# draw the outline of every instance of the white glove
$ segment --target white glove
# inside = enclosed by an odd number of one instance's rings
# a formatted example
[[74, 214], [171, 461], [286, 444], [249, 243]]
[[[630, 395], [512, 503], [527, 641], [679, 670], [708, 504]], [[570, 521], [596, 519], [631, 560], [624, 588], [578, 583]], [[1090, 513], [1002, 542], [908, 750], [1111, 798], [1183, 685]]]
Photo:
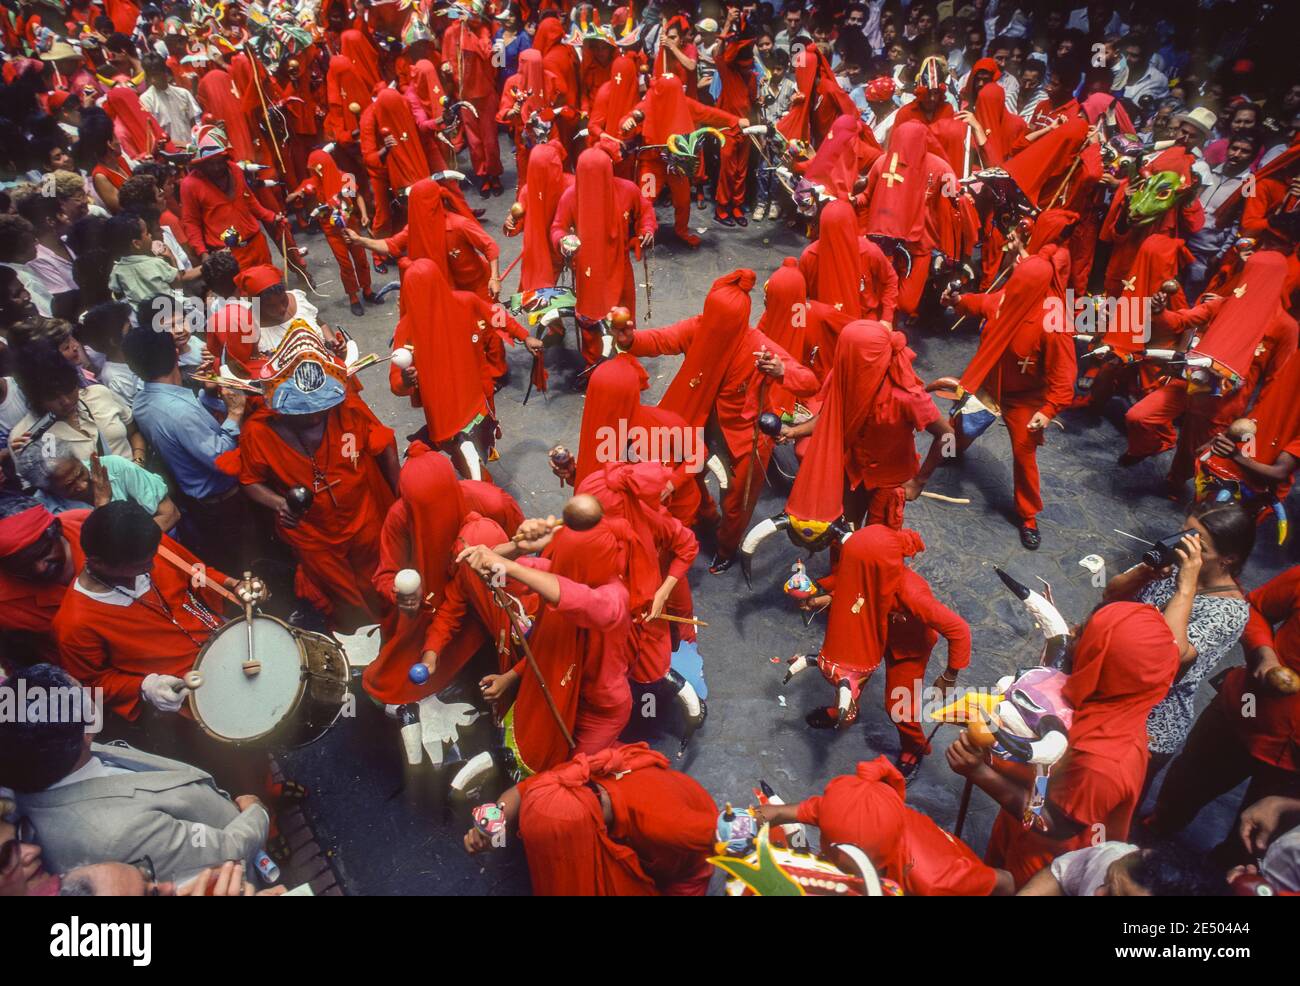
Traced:
[[144, 699], [162, 712], [174, 713], [180, 710], [186, 698], [187, 691], [181, 678], [175, 676], [152, 673], [145, 677], [141, 685], [141, 694]]

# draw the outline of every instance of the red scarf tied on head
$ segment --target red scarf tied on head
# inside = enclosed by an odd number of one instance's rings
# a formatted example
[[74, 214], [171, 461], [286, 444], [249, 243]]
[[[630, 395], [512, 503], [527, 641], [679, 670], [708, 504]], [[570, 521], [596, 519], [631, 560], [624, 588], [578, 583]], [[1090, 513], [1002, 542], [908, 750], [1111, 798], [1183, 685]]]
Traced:
[[44, 533], [55, 519], [48, 509], [38, 504], [12, 515], [0, 519], [0, 559], [19, 553], [34, 544]]
[[[619, 422], [626, 422], [629, 429], [640, 407], [640, 393], [649, 387], [648, 373], [632, 354], [622, 353], [599, 364], [591, 374], [586, 393], [580, 426], [575, 481], [579, 484], [600, 466], [601, 449], [607, 445], [609, 430], [617, 434]], [[618, 449], [620, 459], [624, 450]]]
[[928, 129], [920, 122], [913, 121], [896, 125], [891, 133], [884, 153], [871, 168], [877, 180], [868, 208], [867, 228], [871, 233], [894, 238], [907, 242], [918, 242], [923, 238], [927, 184], [927, 159], [930, 136]]
[[601, 803], [589, 783], [606, 777], [611, 780], [631, 770], [668, 768], [667, 758], [642, 744], [607, 749], [593, 755], [581, 754], [521, 784], [520, 836], [523, 840], [534, 892], [545, 895], [656, 896], [655, 883], [645, 872], [634, 849], [613, 839], [605, 823]]
[[1072, 753], [1089, 753], [1102, 760], [1121, 764], [1126, 756], [1138, 752], [1145, 763], [1147, 747], [1147, 719], [1153, 707], [1165, 697], [1179, 665], [1179, 650], [1161, 612], [1150, 605], [1130, 602], [1114, 602], [1096, 610], [1083, 628], [1074, 652], [1073, 669], [1061, 693], [1074, 709], [1068, 747]]
[[669, 136], [676, 134], [689, 134], [694, 130], [694, 124], [686, 94], [681, 80], [675, 76], [661, 76], [654, 79], [647, 94], [645, 118], [641, 128], [646, 144], [664, 144]]
[[739, 269], [715, 280], [706, 299], [698, 328], [681, 365], [658, 405], [681, 416], [692, 427], [702, 427], [712, 411], [717, 394], [737, 349], [745, 340], [749, 326], [751, 302], [749, 292], [756, 282], [756, 274], [750, 269]]
[[786, 513], [799, 520], [831, 523], [843, 514], [843, 492], [846, 452], [871, 416], [889, 412], [896, 392], [919, 392], [923, 388], [912, 367], [913, 353], [907, 348], [905, 336], [871, 320], [860, 320], [846, 325], [838, 340], [834, 364], [821, 392], [824, 398], [817, 424], [786, 504]]
[[404, 97], [394, 89], [384, 87], [376, 96], [374, 106], [376, 124], [381, 128], [381, 145], [383, 130], [387, 130], [396, 141], [384, 160], [391, 183], [395, 191], [406, 188], [428, 177], [431, 171], [417, 126], [409, 105]]
[[588, 318], [603, 318], [618, 303], [623, 287], [622, 281], [608, 275], [610, 271], [619, 271], [627, 251], [628, 223], [615, 204], [615, 182], [612, 159], [602, 149], [589, 148], [580, 154], [576, 166], [575, 187], [578, 200], [576, 228], [580, 244], [575, 260], [574, 270], [590, 271], [595, 275], [587, 279], [583, 297], [588, 311], [579, 312]]
[[[640, 572], [630, 572], [630, 568], [641, 564], [640, 542], [628, 522], [604, 517], [587, 531], [564, 527], [558, 530], [542, 554], [551, 561], [550, 573], [596, 588], [618, 581], [628, 588], [645, 584]], [[585, 663], [605, 646], [604, 634], [577, 625], [550, 606], [542, 608], [530, 636], [530, 645], [562, 720], [571, 733], [576, 717]], [[531, 672], [522, 677], [514, 709], [514, 733], [519, 756], [527, 767], [534, 772], [545, 770], [567, 759], [570, 751], [541, 691], [536, 675]]]
[[998, 365], [1007, 350], [1022, 358], [1036, 352], [1042, 337], [1046, 312], [1044, 301], [1052, 290], [1056, 270], [1049, 256], [1036, 254], [1021, 261], [1014, 269], [1003, 291], [995, 314], [987, 322], [981, 336], [978, 350], [963, 373], [960, 381], [966, 392], [977, 393], [989, 375]]
[[413, 360], [418, 372], [418, 390], [431, 442], [441, 443], [451, 439], [485, 409], [480, 355], [465, 324], [466, 312], [458, 305], [445, 273], [433, 260], [425, 258], [414, 261], [406, 271], [403, 282], [403, 311], [397, 329], [398, 344], [409, 343], [413, 346]]
[[109, 91], [105, 100], [105, 109], [114, 123], [114, 132], [124, 154], [135, 161], [152, 157], [157, 147], [167, 144], [167, 139], [156, 121], [143, 107], [135, 90], [125, 86], [118, 86]]
[[872, 863], [885, 877], [901, 884], [907, 869], [905, 783], [897, 768], [881, 755], [872, 761], [858, 763], [855, 774], [837, 776], [828, 783], [818, 802], [818, 828], [825, 845], [844, 843], [853, 844], [864, 851]]
[[870, 673], [884, 657], [891, 614], [899, 608], [905, 568], [904, 559], [925, 550], [919, 534], [907, 529], [897, 531], [883, 525], [872, 524], [855, 532], [844, 542], [836, 572], [834, 600], [829, 612], [826, 633], [820, 652], [826, 658], [853, 670]]
[[368, 91], [373, 91], [376, 86], [382, 85], [384, 80], [380, 71], [378, 53], [372, 44], [360, 30], [350, 29], [342, 32], [340, 36], [340, 49], [342, 55], [350, 60], [358, 75]]
[[821, 213], [817, 254], [816, 283], [811, 286], [811, 296], [853, 318], [860, 318], [863, 274], [856, 213], [848, 201], [838, 200], [828, 204]]
[[533, 148], [528, 157], [526, 185], [527, 198], [523, 220], [523, 242], [520, 281], [520, 291], [527, 291], [554, 285], [556, 280], [555, 257], [550, 237], [550, 227], [560, 197], [566, 187], [562, 153], [557, 144], [548, 141]]
[[881, 153], [878, 143], [869, 128], [864, 127], [856, 115], [845, 114], [836, 118], [831, 130], [802, 174], [808, 181], [823, 186], [828, 194], [847, 201], [853, 193], [854, 185], [863, 169], [871, 164]]

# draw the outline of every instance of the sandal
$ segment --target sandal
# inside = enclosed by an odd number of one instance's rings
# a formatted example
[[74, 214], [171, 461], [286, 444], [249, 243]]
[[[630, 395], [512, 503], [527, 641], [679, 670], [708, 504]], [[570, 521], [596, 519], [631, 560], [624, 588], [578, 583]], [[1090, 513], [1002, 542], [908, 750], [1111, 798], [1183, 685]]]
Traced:
[[926, 755], [915, 750], [905, 750], [899, 753], [896, 765], [899, 772], [905, 779], [909, 779], [919, 767]]

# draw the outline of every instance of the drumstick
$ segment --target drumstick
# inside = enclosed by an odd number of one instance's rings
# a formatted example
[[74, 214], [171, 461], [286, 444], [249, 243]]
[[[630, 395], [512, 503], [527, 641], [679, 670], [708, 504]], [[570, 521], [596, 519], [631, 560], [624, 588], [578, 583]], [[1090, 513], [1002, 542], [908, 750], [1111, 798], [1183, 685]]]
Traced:
[[963, 505], [967, 505], [971, 502], [969, 498], [953, 497], [929, 491], [922, 490], [920, 496], [929, 498], [948, 503]]
[[[517, 532], [511, 538], [512, 543], [517, 543], [526, 539], [524, 536]], [[550, 527], [550, 531], [553, 532], [565, 526], [562, 521], [558, 521]]]
[[708, 623], [698, 619], [677, 616], [665, 613], [661, 613], [655, 618], [677, 623], [693, 625], [701, 627], [709, 627]]
[[202, 674], [196, 670], [192, 670], [181, 676], [181, 687], [187, 690], [196, 690], [202, 686], [204, 682]]

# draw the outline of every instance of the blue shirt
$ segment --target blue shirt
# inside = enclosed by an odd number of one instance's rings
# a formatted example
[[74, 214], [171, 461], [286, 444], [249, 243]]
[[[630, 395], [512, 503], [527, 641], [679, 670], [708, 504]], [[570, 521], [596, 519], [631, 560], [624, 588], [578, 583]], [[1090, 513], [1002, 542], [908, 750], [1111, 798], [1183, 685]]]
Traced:
[[[503, 46], [502, 54], [503, 58], [503, 63], [499, 71], [499, 84], [503, 84], [506, 79], [517, 73], [519, 56], [521, 52], [532, 47], [531, 35], [526, 31], [520, 30], [512, 41]], [[498, 30], [494, 36], [494, 42], [502, 41], [504, 35], [504, 30]]]
[[217, 470], [213, 462], [218, 455], [236, 448], [239, 431], [239, 422], [228, 420], [220, 426], [187, 387], [165, 383], [146, 382], [136, 397], [133, 412], [139, 430], [164, 459], [182, 492], [193, 499], [202, 499], [227, 492], [237, 483], [236, 478]]

